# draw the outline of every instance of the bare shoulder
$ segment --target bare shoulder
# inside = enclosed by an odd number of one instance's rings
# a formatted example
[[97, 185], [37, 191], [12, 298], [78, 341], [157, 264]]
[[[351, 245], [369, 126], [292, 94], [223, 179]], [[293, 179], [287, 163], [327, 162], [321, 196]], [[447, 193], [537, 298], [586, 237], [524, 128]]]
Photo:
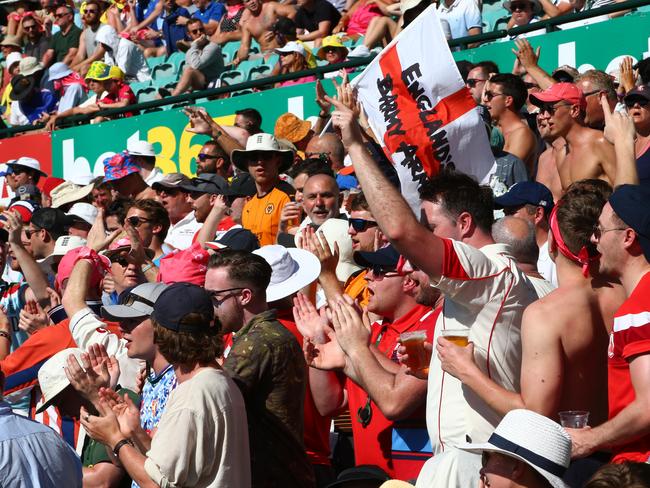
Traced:
[[522, 329], [543, 331], [543, 333], [547, 333], [550, 328], [561, 328], [575, 317], [576, 312], [586, 306], [588, 301], [584, 290], [579, 288], [563, 287], [565, 288], [557, 288], [545, 296], [529, 305], [525, 310], [522, 322]]

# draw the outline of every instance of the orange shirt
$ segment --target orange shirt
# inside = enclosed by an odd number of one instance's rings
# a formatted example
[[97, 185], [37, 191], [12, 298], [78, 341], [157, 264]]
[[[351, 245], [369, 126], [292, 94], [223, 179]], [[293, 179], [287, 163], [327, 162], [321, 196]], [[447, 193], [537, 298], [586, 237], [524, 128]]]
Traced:
[[281, 212], [284, 205], [290, 201], [289, 196], [278, 188], [274, 188], [271, 192], [262, 197], [255, 195], [245, 204], [242, 215], [242, 226], [256, 235], [261, 246], [275, 244], [276, 242]]
[[369, 294], [367, 286], [367, 279], [366, 281], [367, 270], [364, 269], [350, 276], [344, 286], [344, 293], [348, 295], [352, 298], [359, 301], [359, 305], [362, 307], [367, 305], [369, 300]]

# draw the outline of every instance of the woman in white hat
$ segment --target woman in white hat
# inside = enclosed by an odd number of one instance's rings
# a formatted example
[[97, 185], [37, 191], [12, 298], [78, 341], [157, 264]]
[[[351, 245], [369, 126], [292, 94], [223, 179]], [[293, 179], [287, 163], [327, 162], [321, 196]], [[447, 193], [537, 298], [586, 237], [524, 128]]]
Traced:
[[[309, 69], [307, 61], [307, 57], [305, 49], [301, 44], [295, 41], [291, 41], [286, 43], [283, 47], [274, 50], [280, 57], [279, 63], [280, 69], [280, 74], [295, 73]], [[310, 75], [296, 79], [283, 81], [276, 84], [277, 87], [289, 86], [314, 81], [316, 81], [316, 75]]]

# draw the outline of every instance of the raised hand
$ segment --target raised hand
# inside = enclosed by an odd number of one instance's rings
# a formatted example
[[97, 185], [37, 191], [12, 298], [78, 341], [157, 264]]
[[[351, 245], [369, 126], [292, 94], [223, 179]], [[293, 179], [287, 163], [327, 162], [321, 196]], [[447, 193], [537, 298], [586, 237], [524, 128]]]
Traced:
[[607, 140], [612, 144], [623, 142], [631, 142], [633, 146], [636, 133], [634, 123], [627, 111], [612, 111], [608, 102], [606, 94], [600, 94], [600, 102], [603, 110], [605, 122], [604, 135]]
[[118, 383], [120, 372], [119, 362], [117, 360], [115, 356], [109, 356], [107, 352], [106, 347], [102, 344], [91, 344], [87, 350], [88, 359], [92, 368], [102, 379], [107, 384], [109, 388], [114, 389]]
[[107, 235], [104, 220], [104, 208], [98, 208], [98, 212], [94, 222], [87, 236], [87, 246], [97, 252], [106, 249], [121, 232], [121, 230], [115, 230]]
[[320, 314], [310, 300], [303, 293], [298, 293], [293, 300], [294, 305], [293, 310], [293, 316], [299, 331], [303, 336], [315, 344], [325, 344], [328, 340], [327, 334], [333, 331], [330, 325], [325, 308], [322, 308]]
[[49, 318], [47, 314], [36, 301], [30, 300], [26, 302], [25, 307], [20, 311], [18, 327], [30, 335], [50, 325]]
[[100, 398], [99, 393], [100, 388], [108, 386], [108, 381], [109, 375], [107, 371], [105, 375], [98, 374], [91, 366], [88, 355], [84, 353], [81, 357], [82, 364], [80, 365], [75, 356], [71, 354], [68, 357], [64, 369], [66, 376], [75, 390], [77, 390], [80, 394], [91, 402], [95, 407], [99, 409], [99, 402]]
[[355, 349], [363, 347], [367, 349], [370, 337], [370, 332], [363, 322], [362, 316], [356, 308], [347, 301], [341, 297], [332, 305], [332, 321], [340, 347], [349, 356]]
[[633, 69], [633, 62], [632, 58], [628, 56], [623, 59], [620, 65], [620, 83], [625, 93], [629, 92], [631, 90], [635, 87], [636, 83], [636, 76]]
[[332, 274], [336, 272], [336, 268], [339, 260], [339, 253], [338, 244], [334, 242], [334, 251], [332, 252], [323, 232], [317, 232], [310, 226], [306, 226], [302, 232], [301, 247], [309, 251], [317, 257], [321, 264], [321, 273], [325, 273], [328, 272]]
[[322, 113], [329, 113], [332, 106], [331, 102], [327, 100], [327, 95], [324, 89], [320, 80], [316, 80], [316, 102], [319, 106]]
[[361, 129], [354, 111], [349, 108], [342, 102], [337, 99], [326, 96], [326, 99], [331, 102], [335, 109], [335, 110], [332, 114], [332, 126], [340, 133], [342, 141], [345, 147], [348, 148], [355, 144], [363, 144], [363, 139]]
[[512, 49], [512, 51], [515, 55], [525, 70], [528, 71], [532, 68], [538, 66], [538, 62], [541, 50], [540, 46], [534, 51], [530, 43], [527, 39], [516, 39], [515, 44], [518, 50]]
[[189, 118], [190, 127], [186, 128], [186, 131], [198, 134], [207, 135], [211, 135], [213, 130], [214, 122], [207, 112], [203, 108], [191, 107], [186, 107], [183, 111]]

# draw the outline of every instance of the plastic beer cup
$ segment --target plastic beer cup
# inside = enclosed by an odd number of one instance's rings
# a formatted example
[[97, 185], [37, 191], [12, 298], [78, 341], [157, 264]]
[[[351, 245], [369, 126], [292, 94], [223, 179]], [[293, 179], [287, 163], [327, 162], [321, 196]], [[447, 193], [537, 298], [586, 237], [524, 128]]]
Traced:
[[469, 329], [446, 329], [441, 332], [442, 337], [452, 342], [457, 345], [465, 348], [468, 344]]
[[585, 428], [588, 424], [589, 415], [590, 411], [562, 411], [558, 413], [560, 418], [560, 422], [563, 427], [574, 428], [578, 429]]
[[401, 333], [400, 335], [400, 344], [405, 347], [408, 358], [407, 364], [410, 369], [414, 371], [421, 371], [426, 374], [428, 373], [430, 358], [429, 354], [424, 348], [424, 343], [427, 339], [426, 331], [420, 330]]

